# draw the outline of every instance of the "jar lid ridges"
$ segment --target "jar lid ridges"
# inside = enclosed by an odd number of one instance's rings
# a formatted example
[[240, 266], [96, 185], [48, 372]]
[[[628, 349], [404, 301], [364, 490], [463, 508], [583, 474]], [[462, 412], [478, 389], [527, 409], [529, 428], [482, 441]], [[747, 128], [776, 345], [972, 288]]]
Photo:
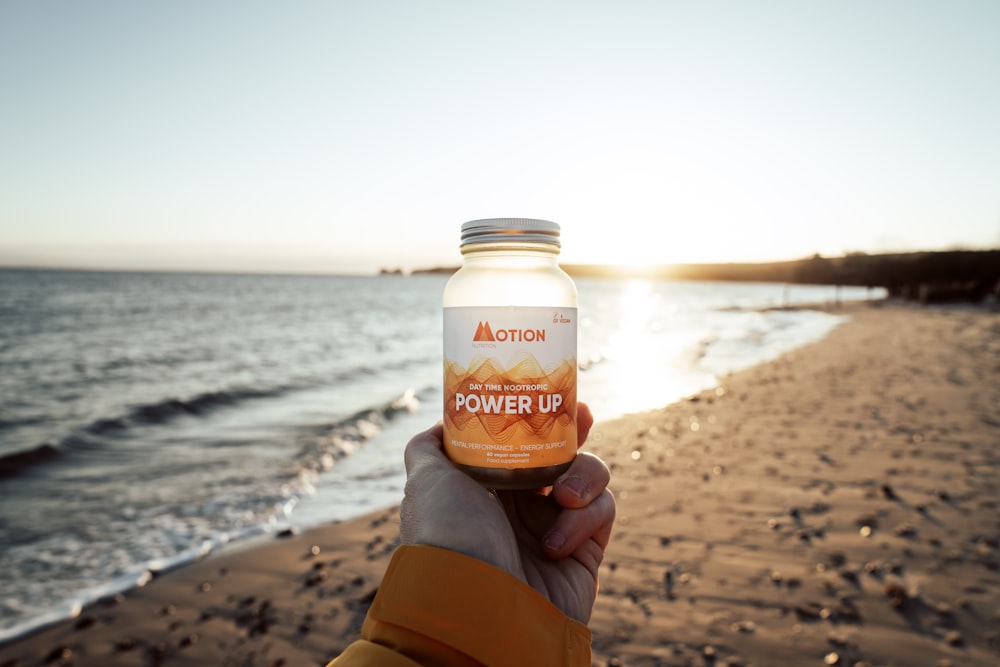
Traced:
[[505, 242], [522, 243], [544, 243], [560, 246], [560, 227], [557, 223], [546, 220], [526, 218], [491, 218], [468, 221], [461, 226], [461, 246], [473, 243], [501, 243]]

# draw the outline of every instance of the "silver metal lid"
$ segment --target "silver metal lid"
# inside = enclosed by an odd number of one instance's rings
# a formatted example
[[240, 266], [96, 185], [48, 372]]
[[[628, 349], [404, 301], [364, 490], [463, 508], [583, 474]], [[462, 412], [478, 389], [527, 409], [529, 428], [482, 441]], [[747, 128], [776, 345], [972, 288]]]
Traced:
[[475, 220], [464, 223], [461, 228], [461, 245], [480, 243], [545, 243], [560, 246], [560, 227], [558, 223], [546, 220], [522, 218], [495, 218]]

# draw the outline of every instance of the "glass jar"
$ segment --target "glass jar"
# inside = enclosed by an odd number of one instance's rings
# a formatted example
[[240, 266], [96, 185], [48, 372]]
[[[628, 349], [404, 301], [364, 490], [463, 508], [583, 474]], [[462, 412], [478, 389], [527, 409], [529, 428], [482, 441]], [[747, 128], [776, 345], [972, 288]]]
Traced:
[[463, 267], [452, 276], [444, 290], [444, 450], [456, 466], [487, 487], [509, 489], [539, 488], [551, 484], [571, 463], [577, 451], [576, 409], [577, 351], [577, 290], [572, 280], [558, 265], [560, 227], [552, 221], [520, 218], [474, 220], [461, 225]]

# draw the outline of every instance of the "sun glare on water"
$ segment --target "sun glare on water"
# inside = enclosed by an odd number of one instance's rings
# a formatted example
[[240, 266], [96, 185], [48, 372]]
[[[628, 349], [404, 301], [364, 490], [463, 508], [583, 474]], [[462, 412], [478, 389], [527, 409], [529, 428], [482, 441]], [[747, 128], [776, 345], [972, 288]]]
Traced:
[[604, 313], [603, 316], [614, 322], [615, 329], [601, 353], [608, 363], [595, 366], [594, 372], [601, 374], [605, 386], [615, 386], [614, 396], [604, 396], [602, 407], [614, 414], [659, 407], [655, 397], [681, 395], [687, 391], [693, 379], [680, 372], [680, 368], [690, 366], [685, 357], [695, 347], [697, 332], [670, 327], [667, 319], [672, 311], [670, 304], [654, 292], [652, 282], [636, 278], [624, 286], [616, 312]]

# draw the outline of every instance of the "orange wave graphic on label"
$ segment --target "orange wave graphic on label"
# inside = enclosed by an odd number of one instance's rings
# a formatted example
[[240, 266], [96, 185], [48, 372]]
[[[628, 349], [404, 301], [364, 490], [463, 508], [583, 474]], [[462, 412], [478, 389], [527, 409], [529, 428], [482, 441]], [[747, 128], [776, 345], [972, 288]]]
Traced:
[[576, 452], [576, 360], [567, 359], [546, 371], [529, 352], [521, 352], [508, 369], [494, 358], [477, 357], [467, 366], [446, 360], [444, 381], [445, 403], [444, 419], [446, 448], [453, 460], [470, 465], [513, 468], [555, 465], [572, 459]]

